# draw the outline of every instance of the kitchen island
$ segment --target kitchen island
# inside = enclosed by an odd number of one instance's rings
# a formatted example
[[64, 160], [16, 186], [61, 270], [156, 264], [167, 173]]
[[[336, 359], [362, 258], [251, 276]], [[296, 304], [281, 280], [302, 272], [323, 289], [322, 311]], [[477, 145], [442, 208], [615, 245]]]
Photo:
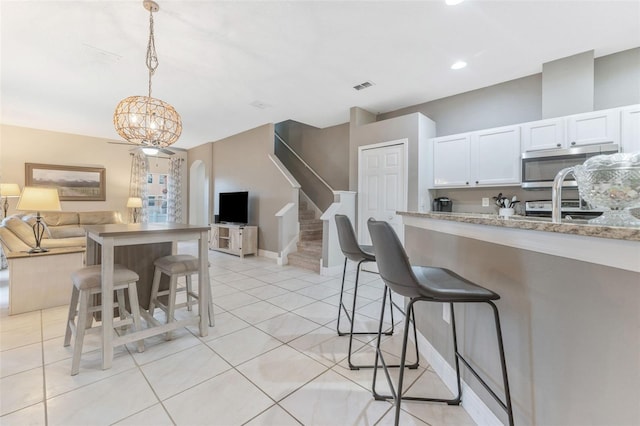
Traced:
[[[505, 346], [516, 424], [541, 425], [640, 424], [640, 297], [640, 229], [596, 226], [578, 223], [556, 224], [534, 219], [521, 218], [501, 219], [495, 215], [401, 212], [405, 226], [405, 245], [412, 264], [445, 267], [502, 295], [497, 304], [502, 317]], [[485, 307], [455, 306], [462, 349], [493, 382], [500, 383], [500, 372], [490, 311]], [[416, 313], [418, 326], [427, 343], [430, 362], [447, 383], [451, 381], [453, 353], [449, 327], [441, 303], [422, 304]], [[503, 412], [468, 373], [463, 379], [495, 416], [476, 407], [473, 393], [467, 392], [462, 401], [481, 423], [506, 422]]]

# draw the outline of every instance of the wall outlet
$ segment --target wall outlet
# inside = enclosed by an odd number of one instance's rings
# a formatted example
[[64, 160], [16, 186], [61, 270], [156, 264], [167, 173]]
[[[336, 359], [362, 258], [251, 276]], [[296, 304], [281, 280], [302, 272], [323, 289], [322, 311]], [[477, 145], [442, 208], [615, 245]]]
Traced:
[[450, 304], [446, 303], [443, 303], [443, 312], [442, 316], [444, 321], [449, 324], [450, 324], [451, 320], [451, 317]]
[[482, 200], [482, 206], [484, 207], [488, 207], [489, 205], [489, 198], [487, 197], [483, 197]]

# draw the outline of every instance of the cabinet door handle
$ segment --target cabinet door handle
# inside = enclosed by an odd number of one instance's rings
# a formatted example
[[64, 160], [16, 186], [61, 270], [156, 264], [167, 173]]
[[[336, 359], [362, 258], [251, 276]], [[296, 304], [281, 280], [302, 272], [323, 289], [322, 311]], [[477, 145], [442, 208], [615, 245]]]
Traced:
[[479, 184], [479, 181], [475, 181], [476, 184]]
[[577, 142], [573, 141], [571, 143], [572, 147], [574, 145], [576, 145], [576, 143]]
[[559, 148], [562, 146], [559, 142], [556, 146]]
[[468, 185], [469, 185], [469, 184], [468, 180], [465, 184]]

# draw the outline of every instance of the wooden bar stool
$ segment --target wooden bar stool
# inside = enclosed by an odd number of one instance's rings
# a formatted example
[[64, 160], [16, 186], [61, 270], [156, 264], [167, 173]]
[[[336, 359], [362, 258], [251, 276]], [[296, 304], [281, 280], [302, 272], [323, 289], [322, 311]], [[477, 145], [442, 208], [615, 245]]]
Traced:
[[[408, 338], [408, 314], [405, 324], [398, 382], [395, 390], [380, 347], [385, 299], [383, 300], [376, 352], [375, 366], [381, 363], [391, 390], [391, 396], [379, 395], [375, 390], [377, 367], [374, 371], [372, 390], [375, 400], [393, 399], [395, 403], [395, 426], [399, 424], [401, 400], [442, 402], [451, 405], [460, 405], [462, 394], [459, 360], [463, 363], [496, 401], [507, 413], [509, 425], [514, 425], [514, 420], [498, 309], [493, 302], [501, 297], [494, 292], [478, 285], [444, 268], [411, 265], [407, 255], [394, 230], [387, 222], [369, 219], [368, 226], [375, 250], [377, 262], [382, 279], [391, 290], [408, 298], [407, 313], [413, 313], [414, 304], [421, 301], [449, 303], [451, 308], [451, 319], [455, 367], [457, 378], [457, 396], [451, 399], [414, 397], [403, 396], [403, 380]], [[458, 349], [454, 308], [455, 303], [479, 303], [488, 304], [492, 309], [495, 324], [503, 383], [504, 400], [500, 398]]]
[[[102, 326], [92, 327], [93, 313], [101, 311], [102, 306], [96, 303], [97, 297], [91, 297], [101, 293], [102, 278], [101, 273], [101, 265], [94, 265], [74, 271], [71, 275], [73, 286], [64, 341], [64, 347], [69, 346], [72, 336], [74, 337], [74, 344], [72, 362], [71, 375], [78, 375], [84, 337], [89, 328], [92, 332], [99, 330]], [[114, 267], [113, 287], [116, 292], [116, 302], [113, 306], [118, 308], [120, 320], [114, 323], [114, 328], [133, 324], [135, 331], [142, 330], [136, 283], [139, 278], [137, 273], [117, 264]], [[127, 311], [125, 300], [125, 288], [128, 292], [131, 312]], [[144, 351], [144, 339], [137, 341], [138, 347], [138, 352]]]
[[[163, 310], [166, 315], [166, 323], [174, 321], [175, 309], [185, 307], [190, 311], [199, 298], [198, 294], [193, 292], [192, 285], [192, 275], [199, 272], [199, 259], [190, 255], [181, 254], [161, 257], [155, 260], [154, 264], [155, 268], [148, 312], [152, 317], [156, 306]], [[170, 278], [168, 290], [159, 291], [159, 287], [162, 273], [166, 275]], [[186, 291], [187, 302], [176, 304], [176, 298], [177, 292]], [[186, 280], [186, 287], [178, 288], [178, 278], [184, 276]], [[210, 318], [213, 318], [213, 305], [210, 297], [208, 305]], [[167, 304], [162, 303], [159, 299], [160, 296], [168, 296]], [[171, 332], [167, 332], [167, 340], [171, 339], [172, 335]]]

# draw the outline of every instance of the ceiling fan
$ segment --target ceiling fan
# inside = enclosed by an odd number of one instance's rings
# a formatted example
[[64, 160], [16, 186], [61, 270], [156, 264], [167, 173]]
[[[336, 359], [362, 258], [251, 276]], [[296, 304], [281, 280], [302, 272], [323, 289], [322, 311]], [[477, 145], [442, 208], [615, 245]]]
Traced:
[[154, 146], [133, 144], [133, 143], [113, 141], [107, 141], [108, 143], [113, 144], [124, 145], [128, 145], [132, 147], [129, 151], [132, 152], [142, 152], [148, 156], [154, 156], [160, 153], [167, 155], [174, 155], [175, 153], [174, 151], [164, 148]]

